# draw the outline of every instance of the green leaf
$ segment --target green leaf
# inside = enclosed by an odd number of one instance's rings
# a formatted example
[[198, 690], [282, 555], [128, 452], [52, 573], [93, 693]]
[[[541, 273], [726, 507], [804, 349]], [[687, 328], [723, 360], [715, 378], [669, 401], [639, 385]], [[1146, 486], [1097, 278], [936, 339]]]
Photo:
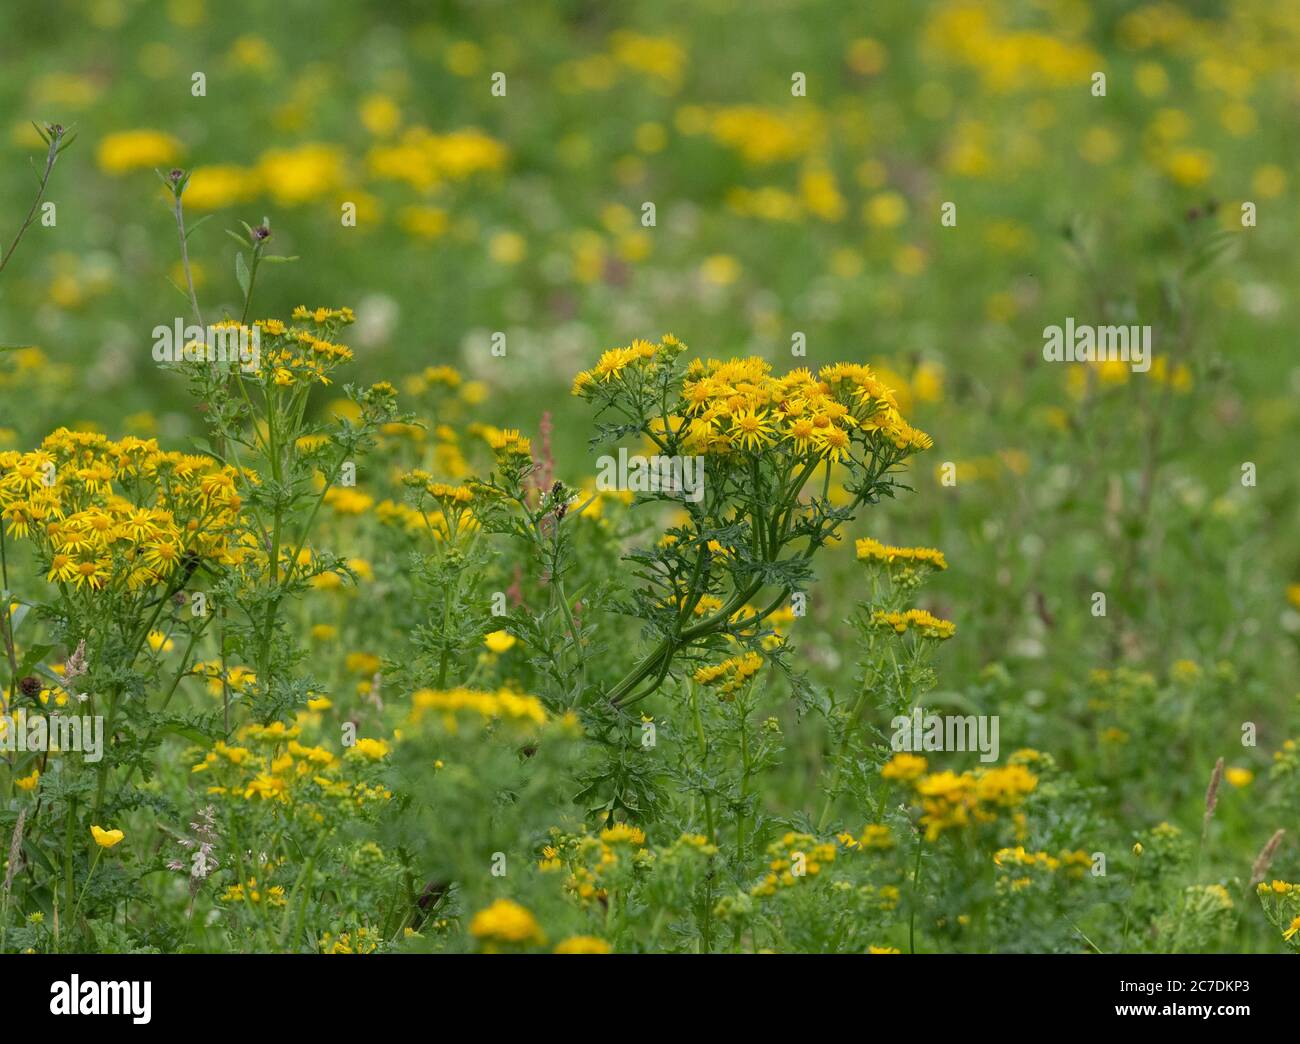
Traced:
[[212, 738], [197, 727], [178, 724], [171, 724], [164, 727], [164, 731], [178, 736], [206, 749], [212, 742]]
[[28, 863], [39, 865], [48, 872], [57, 873], [56, 868], [42, 849], [33, 844], [29, 837], [25, 837], [22, 844], [22, 849]]
[[247, 263], [243, 254], [240, 253], [236, 255], [235, 264], [235, 273], [237, 281], [244, 295], [246, 300], [250, 293], [251, 279]]
[[38, 644], [29, 648], [25, 656], [18, 666], [18, 677], [23, 677], [29, 674], [35, 667], [55, 646], [47, 644]]
[[215, 217], [215, 214], [208, 214], [201, 218], [186, 230], [185, 237], [187, 240], [195, 231], [208, 221]]

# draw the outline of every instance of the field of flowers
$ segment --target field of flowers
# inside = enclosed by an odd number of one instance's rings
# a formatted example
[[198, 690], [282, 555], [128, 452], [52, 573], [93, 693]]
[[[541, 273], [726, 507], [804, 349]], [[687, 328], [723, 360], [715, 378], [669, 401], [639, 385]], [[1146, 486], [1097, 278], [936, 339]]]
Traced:
[[[0, 953], [1300, 952], [1300, 357], [1297, 353], [1300, 7], [1271, 0], [1138, 3], [1070, 0], [629, 0], [623, 4], [297, 0], [17, 0], [0, 13]], [[1054, 354], [1082, 328], [1131, 354]]]

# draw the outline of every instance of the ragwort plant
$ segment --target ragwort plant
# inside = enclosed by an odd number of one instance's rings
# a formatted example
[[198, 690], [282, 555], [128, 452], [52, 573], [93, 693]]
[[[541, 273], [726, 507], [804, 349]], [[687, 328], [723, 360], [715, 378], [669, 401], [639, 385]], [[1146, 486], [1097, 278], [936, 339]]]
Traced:
[[[142, 811], [181, 822], [188, 817], [149, 781], [160, 768], [159, 745], [171, 734], [202, 744], [194, 769], [213, 779], [208, 795], [243, 796], [190, 824], [204, 839], [183, 838], [203, 858], [178, 864], [196, 887], [223, 863], [213, 850], [221, 838], [225, 872], [238, 874], [225, 898], [256, 906], [260, 917], [233, 921], [268, 949], [302, 931], [302, 893], [310, 886], [313, 858], [299, 844], [313, 833], [329, 838], [332, 818], [321, 811], [342, 797], [345, 812], [387, 793], [379, 784], [338, 780], [340, 759], [322, 747], [298, 743], [303, 725], [286, 721], [290, 712], [321, 708], [312, 680], [295, 672], [304, 652], [286, 626], [286, 607], [322, 574], [349, 574], [341, 559], [311, 544], [311, 531], [325, 496], [371, 444], [380, 424], [396, 419], [392, 387], [348, 388], [357, 412], [327, 425], [307, 420], [307, 399], [351, 354], [334, 336], [352, 318], [347, 310], [298, 309], [289, 321], [265, 320], [253, 324], [263, 341], [261, 358], [240, 369], [212, 360], [202, 341], [187, 344], [179, 363], [211, 427], [202, 453], [163, 452], [156, 441], [58, 429], [30, 453], [6, 452], [0, 459], [0, 504], [6, 540], [23, 541], [54, 596], [43, 603], [16, 603], [4, 619], [9, 672], [5, 712], [73, 712], [103, 723], [103, 749], [81, 759], [53, 744], [7, 757], [7, 789], [30, 796], [14, 822], [3, 896], [50, 918], [48, 945], [60, 950], [114, 945], [113, 914], [144, 898], [145, 867], [100, 860], [125, 837], [121, 828], [100, 826]], [[220, 709], [176, 714], [169, 705], [185, 678], [207, 677]], [[303, 865], [295, 886], [259, 884], [284, 864], [290, 851]], [[182, 248], [184, 174], [163, 177], [172, 192]], [[207, 331], [249, 335], [241, 320], [226, 318]], [[268, 229], [249, 230], [254, 273]], [[236, 268], [248, 311], [253, 285], [242, 257]], [[39, 632], [20, 652], [14, 633], [29, 620]], [[287, 801], [289, 782], [297, 778], [311, 791], [306, 801]], [[347, 752], [363, 763], [382, 749], [362, 741]], [[286, 911], [272, 926], [266, 912], [277, 904]]]

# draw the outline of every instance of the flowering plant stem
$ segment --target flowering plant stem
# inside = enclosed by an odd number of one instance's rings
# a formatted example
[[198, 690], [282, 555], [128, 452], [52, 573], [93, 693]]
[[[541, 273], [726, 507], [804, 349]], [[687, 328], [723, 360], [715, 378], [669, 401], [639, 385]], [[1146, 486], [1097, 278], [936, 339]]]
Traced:
[[36, 127], [47, 145], [47, 154], [44, 170], [40, 178], [38, 192], [24, 220], [14, 238], [0, 259], [0, 273], [7, 266], [27, 230], [33, 222], [47, 188], [53, 170], [59, 156], [65, 148], [70, 146], [76, 135], [69, 137], [65, 142], [66, 129], [57, 124]]

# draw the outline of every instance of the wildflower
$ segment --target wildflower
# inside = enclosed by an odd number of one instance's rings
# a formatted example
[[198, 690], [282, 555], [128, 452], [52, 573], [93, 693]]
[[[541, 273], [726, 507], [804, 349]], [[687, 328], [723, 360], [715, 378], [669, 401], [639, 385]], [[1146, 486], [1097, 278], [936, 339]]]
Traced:
[[927, 760], [923, 757], [908, 753], [897, 753], [881, 769], [881, 778], [905, 782], [909, 782], [918, 778], [926, 772], [928, 765]]
[[731, 419], [731, 430], [734, 434], [735, 441], [744, 449], [759, 450], [773, 442], [772, 428], [766, 414], [751, 408], [735, 414]]
[[357, 738], [351, 750], [357, 754], [369, 760], [381, 760], [389, 754], [391, 749], [388, 743], [384, 740], [371, 738]]
[[567, 937], [556, 945], [552, 952], [556, 954], [607, 954], [611, 952], [611, 947], [608, 942], [598, 937], [582, 935]]
[[526, 908], [509, 899], [497, 899], [488, 907], [475, 913], [469, 925], [470, 934], [486, 944], [503, 943], [518, 945], [543, 944], [545, 938], [535, 918]]
[[607, 844], [629, 844], [635, 846], [643, 846], [646, 840], [644, 832], [640, 829], [624, 823], [618, 823], [600, 832], [601, 840]]
[[873, 625], [889, 630], [901, 635], [911, 629], [916, 631], [922, 638], [940, 640], [945, 640], [954, 636], [956, 628], [952, 622], [938, 618], [923, 610], [913, 609], [902, 612], [893, 612], [875, 611], [871, 617]]
[[937, 570], [947, 570], [947, 562], [942, 552], [933, 548], [917, 547], [899, 547], [883, 544], [871, 538], [863, 538], [856, 542], [857, 559], [861, 561], [891, 565], [896, 563], [921, 564]]
[[516, 644], [517, 639], [504, 630], [498, 630], [485, 635], [484, 643], [491, 652], [500, 654], [508, 651]]
[[152, 129], [140, 129], [119, 132], [107, 135], [100, 141], [96, 155], [99, 168], [109, 174], [120, 175], [133, 170], [167, 166], [179, 155], [181, 148], [180, 143], [170, 135]]
[[105, 830], [97, 825], [92, 825], [91, 832], [95, 843], [102, 848], [110, 848], [121, 842], [125, 836], [122, 830], [118, 829]]

